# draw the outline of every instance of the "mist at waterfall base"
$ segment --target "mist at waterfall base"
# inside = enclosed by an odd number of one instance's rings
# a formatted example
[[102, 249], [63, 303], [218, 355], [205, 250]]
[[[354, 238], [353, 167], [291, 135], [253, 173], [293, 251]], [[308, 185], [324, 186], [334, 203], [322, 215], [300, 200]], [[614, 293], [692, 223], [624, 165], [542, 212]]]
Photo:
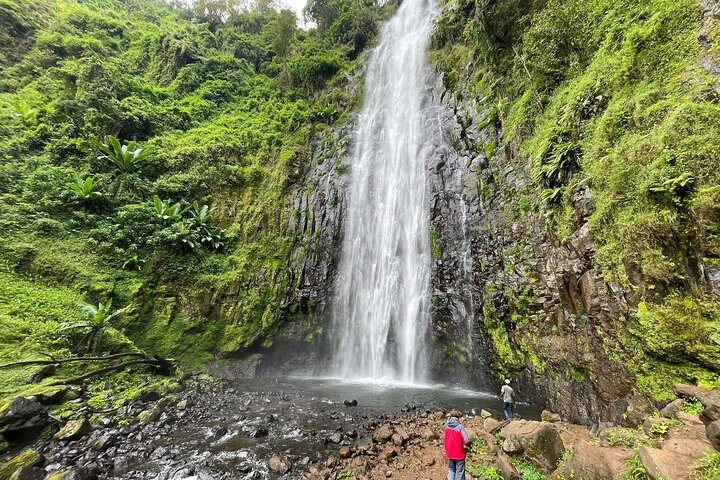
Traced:
[[431, 0], [406, 0], [382, 30], [378, 45], [371, 53], [367, 68], [364, 104], [358, 120], [353, 141], [347, 214], [332, 316], [331, 340], [334, 345], [332, 375], [342, 378], [408, 384], [422, 384], [427, 382], [428, 345], [426, 339], [430, 322], [430, 297], [431, 255], [428, 207], [426, 203], [426, 161], [431, 152], [429, 125], [434, 117], [427, 109], [432, 108], [428, 87], [431, 75], [426, 56], [438, 8]]

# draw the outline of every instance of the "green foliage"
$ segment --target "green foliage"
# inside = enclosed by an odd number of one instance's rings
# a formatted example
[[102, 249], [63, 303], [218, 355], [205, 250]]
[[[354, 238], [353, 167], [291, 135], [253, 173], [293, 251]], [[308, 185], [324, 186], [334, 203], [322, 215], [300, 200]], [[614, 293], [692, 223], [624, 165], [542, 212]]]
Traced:
[[190, 206], [183, 209], [180, 204], [173, 204], [170, 200], [162, 201], [159, 196], [155, 195], [153, 199], [154, 201], [154, 207], [158, 218], [165, 224], [172, 224], [180, 221], [185, 213], [189, 210]]
[[75, 182], [70, 184], [69, 185], [71, 189], [83, 203], [87, 203], [93, 199], [101, 196], [103, 194], [98, 191], [98, 185], [93, 177], [88, 177], [83, 180], [80, 176], [76, 176]]
[[613, 427], [605, 430], [605, 434], [610, 445], [614, 447], [619, 446], [633, 447], [637, 445], [639, 440], [637, 432], [631, 429], [619, 427]]
[[479, 465], [466, 465], [467, 472], [471, 474], [475, 478], [482, 480], [502, 480], [502, 476], [495, 466], [486, 463], [482, 463]]
[[[355, 43], [369, 40], [387, 7], [359, 3], [352, 8], [360, 37], [342, 37], [340, 30], [299, 30], [292, 12], [261, 3], [253, 6], [239, 2], [194, 2], [191, 9], [150, 0], [129, 3], [116, 0], [29, 2], [25, 0], [0, 0], [0, 37], [0, 118], [0, 192], [0, 269], [11, 277], [10, 289], [25, 288], [25, 281], [36, 282], [38, 290], [67, 288], [73, 305], [85, 298], [104, 305], [109, 301], [133, 307], [92, 339], [90, 321], [74, 314], [56, 318], [46, 326], [51, 329], [62, 323], [79, 325], [48, 344], [42, 336], [45, 352], [72, 348], [72, 341], [94, 348], [119, 348], [124, 332], [150, 352], [178, 358], [182, 364], [196, 369], [219, 353], [267, 341], [282, 320], [281, 299], [288, 285], [288, 259], [294, 239], [289, 231], [286, 207], [294, 183], [306, 168], [315, 127], [338, 121], [353, 102], [345, 89], [346, 71], [356, 65]], [[17, 312], [5, 320], [16, 331]], [[39, 320], [29, 335], [45, 332]], [[107, 184], [113, 195], [98, 195]], [[13, 375], [10, 387], [27, 371]], [[85, 208], [72, 208], [80, 200]]]
[[623, 475], [622, 480], [651, 480], [647, 473], [640, 459], [639, 453], [636, 450], [627, 460], [625, 469]]
[[664, 305], [649, 306], [644, 303], [640, 303], [635, 317], [636, 325], [631, 331], [643, 340], [645, 350], [657, 358], [673, 363], [693, 363], [716, 372], [720, 372], [720, 325], [716, 322], [720, 315], [720, 303], [711, 298], [698, 299], [691, 296], [674, 294], [669, 296]]
[[688, 397], [690, 398], [685, 398], [682, 409], [683, 412], [689, 413], [693, 415], [700, 415], [704, 409], [704, 407], [701, 402], [694, 397]]
[[77, 353], [87, 353], [98, 354], [103, 348], [103, 340], [107, 330], [111, 333], [116, 333], [112, 327], [111, 320], [121, 315], [126, 311], [128, 307], [112, 311], [112, 299], [105, 303], [100, 302], [97, 307], [89, 304], [81, 304], [80, 308], [86, 316], [86, 320], [58, 324], [57, 332], [62, 334], [79, 332], [83, 335], [80, 342], [73, 350], [78, 351], [81, 344], [85, 348]]
[[109, 136], [100, 145], [100, 149], [106, 154], [98, 157], [98, 159], [107, 160], [113, 164], [121, 174], [128, 173], [135, 169], [138, 164], [147, 157], [149, 153], [138, 147], [136, 142], [132, 141], [126, 144], [121, 145], [118, 139], [113, 136]]
[[536, 465], [529, 461], [524, 459], [511, 457], [510, 461], [513, 466], [520, 472], [524, 480], [546, 480], [547, 476], [540, 471]]
[[697, 480], [712, 480], [720, 478], [720, 452], [712, 452], [707, 454], [696, 463], [694, 467], [694, 472], [696, 476]]
[[438, 229], [433, 228], [430, 232], [430, 236], [431, 252], [433, 257], [436, 261], [442, 259], [442, 249], [440, 243], [440, 237]]

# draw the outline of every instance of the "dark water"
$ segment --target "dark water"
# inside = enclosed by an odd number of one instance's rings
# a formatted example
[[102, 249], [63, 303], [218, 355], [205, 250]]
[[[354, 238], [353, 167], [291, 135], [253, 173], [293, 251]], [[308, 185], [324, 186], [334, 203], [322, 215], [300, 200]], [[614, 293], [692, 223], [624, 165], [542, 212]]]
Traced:
[[[304, 470], [337, 452], [339, 445], [332, 441], [332, 435], [341, 433], [343, 444], [369, 443], [371, 432], [389, 416], [418, 412], [458, 409], [467, 415], [479, 414], [483, 407], [498, 418], [502, 418], [502, 404], [498, 398], [485, 393], [438, 385], [429, 387], [351, 383], [330, 379], [283, 378], [274, 380], [228, 383], [206, 390], [187, 393], [192, 406], [180, 413], [181, 418], [162, 427], [160, 433], [145, 439], [140, 451], [128, 450], [125, 460], [116, 463], [115, 473], [109, 478], [209, 479], [284, 479], [299, 478]], [[293, 460], [293, 470], [282, 477], [269, 473], [266, 461], [273, 455], [287, 455]], [[524, 418], [538, 418], [538, 413], [520, 403], [516, 410]], [[344, 406], [344, 400], [358, 400], [357, 407]]]

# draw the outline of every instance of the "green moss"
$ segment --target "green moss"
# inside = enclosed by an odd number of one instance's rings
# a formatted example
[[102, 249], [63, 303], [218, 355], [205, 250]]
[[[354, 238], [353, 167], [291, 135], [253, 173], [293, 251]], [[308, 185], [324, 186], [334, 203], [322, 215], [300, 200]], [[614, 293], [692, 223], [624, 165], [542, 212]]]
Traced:
[[430, 232], [431, 253], [433, 257], [436, 261], [442, 259], [442, 250], [440, 244], [440, 238], [439, 231], [433, 227]]
[[11, 476], [18, 470], [23, 467], [28, 467], [36, 465], [40, 462], [40, 454], [35, 450], [29, 449], [12, 458], [4, 464], [0, 466], [0, 480], [10, 480]]

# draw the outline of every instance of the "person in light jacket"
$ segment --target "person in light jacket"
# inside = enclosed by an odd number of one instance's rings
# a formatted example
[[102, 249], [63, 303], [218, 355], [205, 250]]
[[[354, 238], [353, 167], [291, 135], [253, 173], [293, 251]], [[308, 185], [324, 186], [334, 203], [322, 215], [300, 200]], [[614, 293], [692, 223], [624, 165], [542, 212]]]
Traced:
[[446, 456], [448, 457], [448, 480], [465, 480], [465, 461], [466, 455], [464, 446], [470, 444], [471, 440], [465, 429], [456, 416], [451, 416], [444, 426], [444, 444]]
[[510, 385], [510, 380], [505, 378], [505, 385], [502, 386], [500, 396], [503, 401], [503, 409], [506, 419], [511, 420], [513, 419], [513, 406], [515, 399], [514, 391]]

